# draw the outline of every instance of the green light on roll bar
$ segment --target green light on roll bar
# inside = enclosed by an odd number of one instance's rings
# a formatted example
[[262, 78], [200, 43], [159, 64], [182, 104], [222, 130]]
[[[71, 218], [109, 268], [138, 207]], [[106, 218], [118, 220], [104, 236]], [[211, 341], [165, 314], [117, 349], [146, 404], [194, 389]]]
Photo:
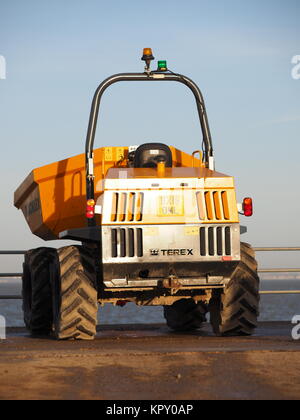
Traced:
[[167, 61], [165, 60], [161, 60], [159, 61], [158, 62], [158, 71], [166, 71], [167, 69]]

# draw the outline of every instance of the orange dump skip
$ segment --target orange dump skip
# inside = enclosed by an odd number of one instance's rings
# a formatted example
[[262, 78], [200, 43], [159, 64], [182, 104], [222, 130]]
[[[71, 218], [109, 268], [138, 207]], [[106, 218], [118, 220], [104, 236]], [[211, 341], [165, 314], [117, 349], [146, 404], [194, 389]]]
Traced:
[[[35, 169], [29, 174], [15, 192], [14, 197], [14, 205], [23, 212], [25, 218], [32, 232], [36, 235], [45, 240], [57, 239], [62, 231], [86, 226], [85, 210], [86, 206], [85, 155], [82, 154]], [[128, 147], [104, 147], [94, 150], [95, 176], [95, 185], [99, 186], [110, 168], [128, 167]], [[203, 166], [202, 162], [194, 157], [171, 146], [173, 162], [173, 167], [199, 167]], [[102, 192], [98, 186], [95, 200]]]

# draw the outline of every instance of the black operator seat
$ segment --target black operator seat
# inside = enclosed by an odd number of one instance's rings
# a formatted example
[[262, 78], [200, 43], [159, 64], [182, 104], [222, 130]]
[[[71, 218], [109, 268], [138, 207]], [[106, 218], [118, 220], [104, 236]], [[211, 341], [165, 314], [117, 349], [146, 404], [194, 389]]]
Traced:
[[134, 161], [134, 168], [156, 168], [158, 162], [164, 161], [166, 167], [172, 167], [172, 153], [170, 149], [167, 145], [160, 143], [145, 143], [137, 148], [135, 152]]

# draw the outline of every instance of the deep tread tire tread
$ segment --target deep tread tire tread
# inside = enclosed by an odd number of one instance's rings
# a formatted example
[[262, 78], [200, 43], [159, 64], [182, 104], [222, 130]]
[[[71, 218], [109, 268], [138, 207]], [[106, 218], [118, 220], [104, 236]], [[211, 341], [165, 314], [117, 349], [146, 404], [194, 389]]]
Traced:
[[52, 327], [53, 314], [52, 309], [52, 297], [49, 269], [55, 258], [56, 249], [51, 248], [41, 247], [39, 248], [30, 250], [26, 252], [24, 260], [23, 268], [22, 285], [23, 305], [24, 321], [27, 329], [33, 334], [50, 334]]
[[244, 335], [252, 335], [257, 325], [257, 320], [259, 313], [259, 278], [257, 272], [257, 264], [254, 251], [249, 244], [241, 242], [241, 261], [234, 272], [224, 291], [221, 295], [218, 303], [214, 302], [214, 305], [219, 304], [219, 315], [211, 313], [211, 319], [214, 330], [217, 335], [229, 336]]
[[59, 282], [59, 292], [57, 298], [60, 302], [56, 302], [55, 330], [55, 334], [58, 339], [66, 339], [89, 340], [93, 339], [96, 334], [97, 316], [98, 307], [97, 302], [97, 295], [95, 266], [92, 251], [82, 246], [69, 246], [58, 249], [58, 262], [60, 275]]

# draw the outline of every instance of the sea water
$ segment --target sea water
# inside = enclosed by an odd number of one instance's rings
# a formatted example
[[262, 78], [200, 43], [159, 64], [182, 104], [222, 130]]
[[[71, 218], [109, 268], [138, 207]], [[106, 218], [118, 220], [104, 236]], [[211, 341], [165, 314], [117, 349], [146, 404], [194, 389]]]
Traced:
[[[161, 306], [155, 307], [139, 307], [132, 303], [128, 303], [125, 307], [115, 307], [109, 304], [99, 308], [98, 315], [98, 321], [102, 324], [118, 324], [139, 323], [141, 324], [164, 323], [163, 311]], [[294, 315], [300, 315], [300, 294], [278, 294], [274, 295], [261, 295], [260, 310], [259, 321], [290, 321]], [[0, 300], [0, 314], [6, 318], [7, 326], [23, 326], [22, 300]], [[261, 290], [300, 290], [300, 280], [280, 279], [276, 280], [261, 280]], [[0, 295], [21, 295], [21, 279], [0, 279]]]

